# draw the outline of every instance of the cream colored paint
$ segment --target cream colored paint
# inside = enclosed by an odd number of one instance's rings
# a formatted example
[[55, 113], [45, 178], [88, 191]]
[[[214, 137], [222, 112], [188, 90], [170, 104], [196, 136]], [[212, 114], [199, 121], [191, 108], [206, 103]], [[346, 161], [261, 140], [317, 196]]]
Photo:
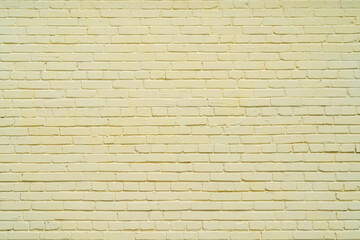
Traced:
[[0, 5], [0, 98], [1, 116], [0, 125], [0, 239], [272, 239], [359, 239], [360, 193], [360, 76], [359, 65], [360, 1], [354, 1], [140, 1], [2, 1]]

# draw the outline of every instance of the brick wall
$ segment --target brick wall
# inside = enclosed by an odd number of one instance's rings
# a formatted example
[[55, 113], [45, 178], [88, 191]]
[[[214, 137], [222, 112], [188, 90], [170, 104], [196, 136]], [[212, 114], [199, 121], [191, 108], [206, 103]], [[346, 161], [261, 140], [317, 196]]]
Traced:
[[7, 239], [312, 239], [360, 239], [360, 107], [360, 36], [360, 2], [347, 0], [281, 1], [54, 1], [2, 1], [0, 5], [0, 207], [0, 239]]

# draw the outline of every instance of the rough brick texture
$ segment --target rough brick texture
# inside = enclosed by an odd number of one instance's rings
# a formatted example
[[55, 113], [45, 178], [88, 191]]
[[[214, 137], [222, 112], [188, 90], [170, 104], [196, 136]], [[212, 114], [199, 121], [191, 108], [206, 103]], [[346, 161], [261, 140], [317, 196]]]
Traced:
[[360, 43], [360, 0], [214, 1], [28, 1], [0, 0], [0, 239], [170, 239], [360, 239]]

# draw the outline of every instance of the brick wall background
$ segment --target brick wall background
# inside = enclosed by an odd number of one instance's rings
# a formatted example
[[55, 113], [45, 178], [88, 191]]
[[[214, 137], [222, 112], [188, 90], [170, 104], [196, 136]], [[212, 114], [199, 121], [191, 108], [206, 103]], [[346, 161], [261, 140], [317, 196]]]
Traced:
[[305, 239], [359, 239], [360, 193], [360, 70], [360, 1], [337, 0], [291, 1], [50, 1], [2, 1], [0, 5], [0, 115], [0, 239]]

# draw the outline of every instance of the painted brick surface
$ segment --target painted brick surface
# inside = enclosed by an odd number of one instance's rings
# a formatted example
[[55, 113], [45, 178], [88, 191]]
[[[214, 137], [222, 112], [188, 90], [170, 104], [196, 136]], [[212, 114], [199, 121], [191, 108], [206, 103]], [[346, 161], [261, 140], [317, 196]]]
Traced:
[[0, 0], [0, 239], [232, 239], [360, 239], [360, 43], [360, 2], [355, 0], [273, 1], [56, 1], [14, 1]]

